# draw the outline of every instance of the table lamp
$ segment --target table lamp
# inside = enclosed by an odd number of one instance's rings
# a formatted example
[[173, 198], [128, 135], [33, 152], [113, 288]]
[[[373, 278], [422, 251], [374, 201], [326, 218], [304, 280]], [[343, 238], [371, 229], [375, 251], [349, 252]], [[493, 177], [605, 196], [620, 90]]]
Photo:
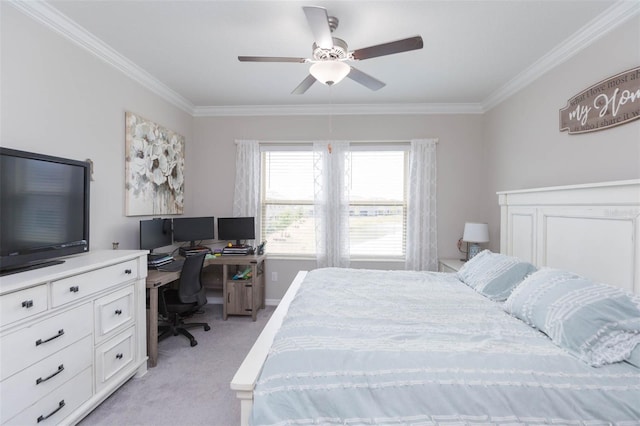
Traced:
[[462, 240], [467, 243], [467, 253], [466, 260], [469, 260], [481, 251], [481, 246], [477, 243], [485, 243], [489, 241], [488, 223], [465, 223], [464, 231]]

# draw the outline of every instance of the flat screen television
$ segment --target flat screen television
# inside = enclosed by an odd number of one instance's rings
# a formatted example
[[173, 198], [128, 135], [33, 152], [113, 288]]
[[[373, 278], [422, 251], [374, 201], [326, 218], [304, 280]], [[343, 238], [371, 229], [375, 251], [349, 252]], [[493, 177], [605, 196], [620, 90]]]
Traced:
[[254, 217], [229, 217], [227, 218], [218, 218], [218, 239], [228, 241], [235, 240], [237, 246], [242, 246], [242, 240], [255, 240], [255, 222]]
[[149, 250], [152, 254], [155, 249], [172, 245], [172, 234], [171, 219], [167, 219], [155, 218], [157, 219], [145, 220], [140, 220], [139, 225], [139, 248], [142, 250]]
[[90, 165], [85, 162], [5, 148], [0, 148], [0, 274], [5, 275], [11, 273], [62, 263], [61, 257], [89, 251]]
[[176, 242], [189, 242], [190, 247], [196, 247], [196, 241], [211, 240], [215, 238], [214, 232], [215, 230], [215, 217], [194, 217], [190, 218], [173, 218], [173, 240]]

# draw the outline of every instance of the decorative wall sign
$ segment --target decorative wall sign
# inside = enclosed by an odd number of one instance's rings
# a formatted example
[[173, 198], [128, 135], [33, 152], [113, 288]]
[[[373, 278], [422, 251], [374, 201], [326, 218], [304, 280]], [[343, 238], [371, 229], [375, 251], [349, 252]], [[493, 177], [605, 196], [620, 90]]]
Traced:
[[606, 79], [586, 89], [569, 100], [565, 108], [560, 109], [560, 131], [567, 131], [571, 134], [585, 133], [600, 130], [630, 122], [640, 117], [640, 66]]
[[184, 137], [153, 122], [126, 111], [125, 117], [126, 127], [126, 158], [125, 162], [126, 182], [126, 216], [148, 215], [182, 214], [184, 198]]

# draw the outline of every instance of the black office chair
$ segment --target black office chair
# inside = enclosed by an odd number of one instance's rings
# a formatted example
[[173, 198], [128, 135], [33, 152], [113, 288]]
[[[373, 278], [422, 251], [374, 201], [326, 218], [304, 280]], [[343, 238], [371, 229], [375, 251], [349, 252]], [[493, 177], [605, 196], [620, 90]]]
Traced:
[[185, 323], [183, 319], [191, 316], [202, 308], [207, 302], [206, 293], [201, 281], [201, 273], [206, 253], [186, 257], [182, 268], [177, 289], [167, 289], [163, 288], [159, 293], [159, 312], [167, 320], [160, 327], [160, 334], [158, 340], [165, 338], [171, 333], [175, 336], [181, 334], [189, 338], [192, 347], [197, 345], [197, 342], [191, 333], [187, 332], [187, 328], [204, 327], [204, 331], [210, 331], [210, 326], [206, 323]]

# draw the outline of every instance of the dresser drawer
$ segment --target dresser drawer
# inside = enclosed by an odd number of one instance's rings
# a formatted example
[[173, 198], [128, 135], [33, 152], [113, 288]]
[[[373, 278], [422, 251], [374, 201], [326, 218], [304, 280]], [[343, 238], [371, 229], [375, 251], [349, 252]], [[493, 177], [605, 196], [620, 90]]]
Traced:
[[134, 286], [132, 285], [120, 290], [114, 292], [95, 301], [95, 339], [96, 343], [108, 338], [110, 333], [122, 326], [133, 323], [134, 317]]
[[23, 274], [15, 274], [1, 277], [0, 316], [0, 425], [75, 425], [132, 376], [146, 374], [145, 331], [144, 315], [145, 303], [146, 252], [142, 251], [124, 250], [97, 250], [92, 252], [66, 258], [64, 263], [56, 267], [39, 269]]
[[45, 396], [37, 402], [16, 416], [9, 420], [6, 424], [11, 425], [36, 425], [41, 426], [59, 424], [69, 415], [92, 396], [92, 379], [91, 368], [87, 368], [79, 374], [61, 386]]
[[52, 306], [55, 307], [86, 297], [92, 294], [131, 280], [138, 278], [137, 260], [129, 261], [59, 280], [52, 283]]
[[47, 310], [47, 286], [43, 284], [38, 286], [7, 294], [0, 297], [0, 324], [3, 326], [19, 320], [24, 319]]
[[0, 357], [2, 364], [0, 371], [0, 380], [3, 380], [26, 367], [35, 363], [64, 348], [86, 336], [91, 334], [93, 325], [92, 319], [92, 303], [86, 303], [71, 310], [44, 319], [12, 333], [3, 335], [0, 347]]
[[128, 366], [132, 364], [135, 353], [135, 338], [134, 327], [131, 327], [114, 338], [106, 342], [97, 348], [95, 356], [96, 368], [96, 392], [99, 392], [111, 379], [115, 377]]
[[30, 367], [0, 382], [0, 422], [3, 423], [87, 368], [91, 366], [93, 347], [91, 337], [87, 336], [81, 340], [59, 351]]

